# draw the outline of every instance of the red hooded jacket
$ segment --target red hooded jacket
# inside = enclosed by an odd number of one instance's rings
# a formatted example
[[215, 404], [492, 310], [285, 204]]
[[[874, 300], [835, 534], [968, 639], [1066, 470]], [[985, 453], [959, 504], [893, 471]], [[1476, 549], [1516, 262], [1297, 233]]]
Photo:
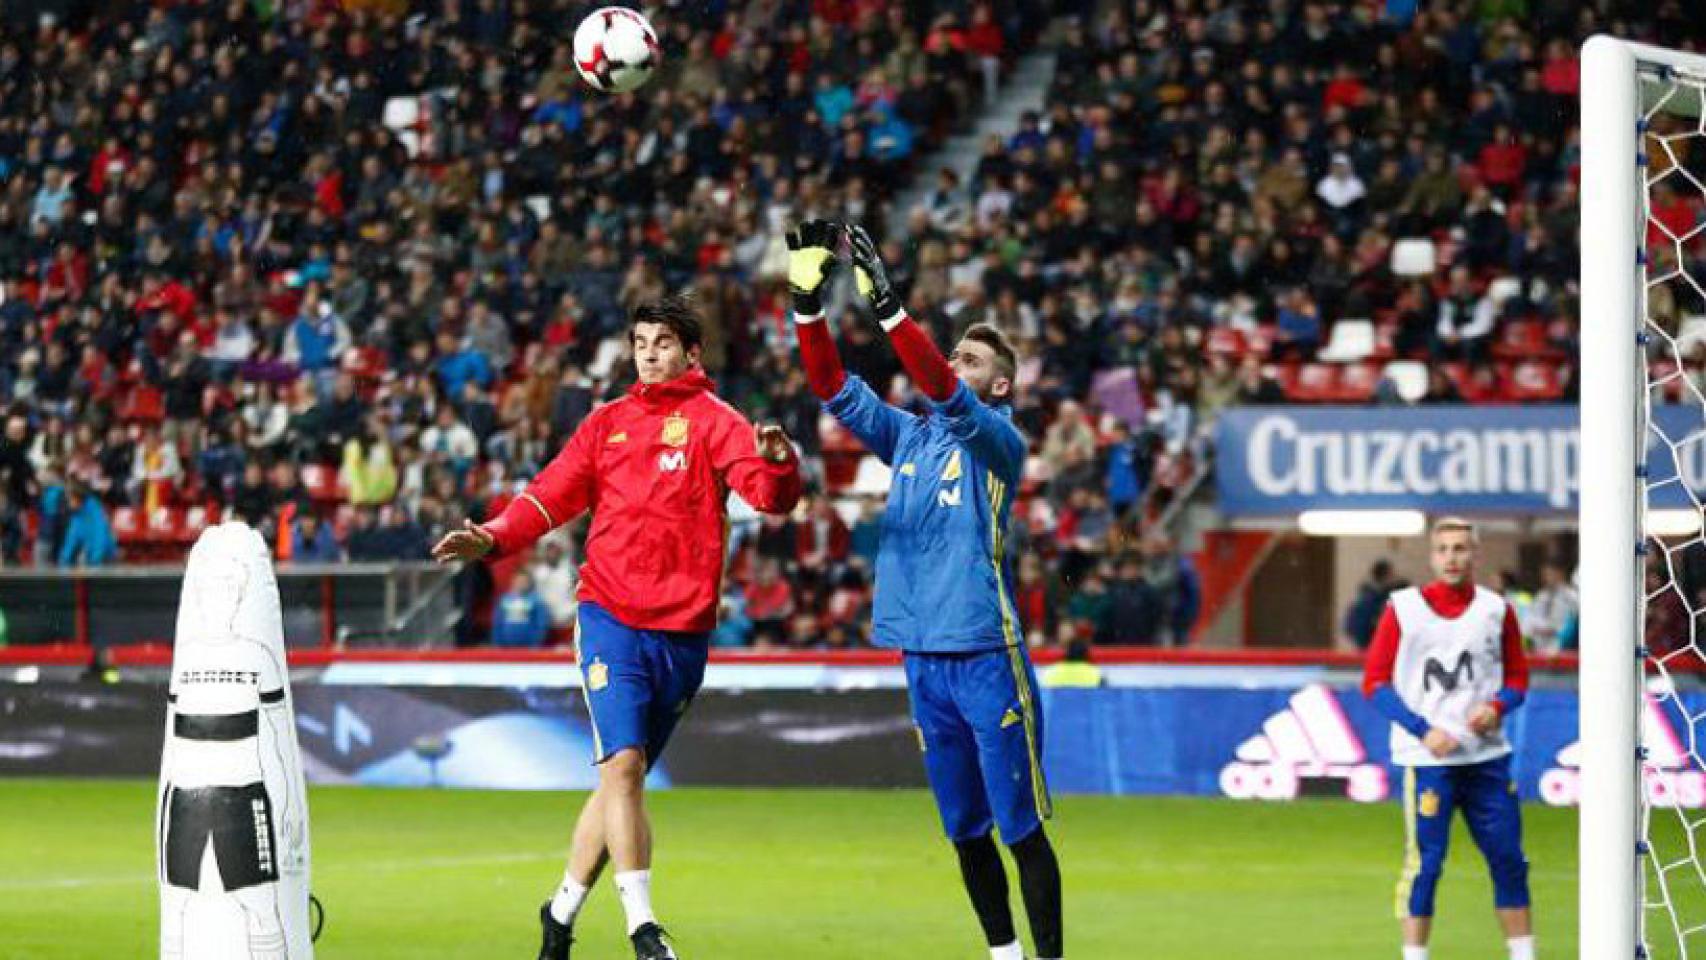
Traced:
[[727, 494], [731, 488], [754, 508], [767, 513], [787, 513], [802, 493], [799, 466], [794, 456], [779, 464], [758, 455], [755, 429], [741, 414], [715, 395], [713, 382], [697, 368], [662, 384], [636, 384], [625, 397], [591, 412], [562, 450], [516, 500], [483, 528], [494, 537], [496, 556], [515, 552], [591, 508], [593, 515], [579, 587], [580, 600], [596, 602], [620, 622], [635, 629], [700, 632], [714, 629], [724, 568]]

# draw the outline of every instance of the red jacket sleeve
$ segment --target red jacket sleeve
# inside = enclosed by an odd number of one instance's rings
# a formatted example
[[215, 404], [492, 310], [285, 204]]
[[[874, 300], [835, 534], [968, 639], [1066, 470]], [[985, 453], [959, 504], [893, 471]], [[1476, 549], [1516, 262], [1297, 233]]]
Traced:
[[933, 402], [944, 403], [952, 397], [959, 381], [951, 366], [927, 333], [910, 317], [902, 313], [899, 320], [888, 332], [893, 346], [906, 371], [913, 381]]
[[587, 418], [553, 460], [499, 516], [481, 526], [495, 541], [494, 556], [503, 556], [524, 548], [559, 526], [572, 520], [590, 507], [595, 499], [595, 482], [593, 438], [599, 434], [596, 424], [602, 419], [595, 414]]
[[1365, 697], [1373, 695], [1377, 689], [1392, 684], [1401, 633], [1395, 614], [1389, 603], [1383, 610], [1372, 639], [1365, 661], [1365, 670], [1362, 687]]
[[839, 393], [846, 379], [845, 372], [827, 323], [821, 315], [811, 319], [796, 318], [795, 327], [800, 344], [803, 362], [809, 387], [819, 400], [827, 402]]
[[[1503, 688], [1500, 697], [1495, 699], [1494, 704], [1501, 714], [1506, 713], [1524, 700], [1530, 684], [1530, 672], [1525, 650], [1523, 634], [1514, 609], [1507, 604], [1502, 633]], [[1514, 691], [1517, 695], [1512, 702], [1507, 702], [1505, 691]]]
[[802, 493], [802, 484], [797, 457], [791, 451], [787, 460], [781, 463], [771, 462], [758, 454], [755, 428], [731, 407], [719, 427], [712, 449], [713, 465], [719, 477], [757, 511], [773, 514], [786, 514], [794, 508]]

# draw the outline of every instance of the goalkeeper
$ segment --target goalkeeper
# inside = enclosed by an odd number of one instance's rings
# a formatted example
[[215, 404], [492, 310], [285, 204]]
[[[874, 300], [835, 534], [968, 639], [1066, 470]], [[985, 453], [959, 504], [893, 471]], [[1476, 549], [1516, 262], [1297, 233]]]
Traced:
[[[788, 236], [794, 313], [809, 385], [832, 415], [894, 471], [876, 567], [874, 642], [903, 651], [910, 698], [931, 785], [946, 833], [958, 852], [962, 876], [995, 960], [1023, 960], [1010, 909], [1006, 873], [991, 833], [995, 827], [1015, 859], [1036, 952], [1042, 958], [1062, 957], [1061, 880], [1056, 857], [1042, 826], [1052, 807], [1041, 764], [1043, 724], [1036, 697], [1036, 682], [1008, 588], [1013, 575], [1004, 544], [1012, 491], [1019, 479], [1027, 448], [1008, 411], [1016, 367], [1014, 351], [996, 328], [981, 324], [968, 329], [950, 357], [944, 359], [926, 332], [901, 310], [873, 241], [862, 228], [811, 220]], [[858, 282], [909, 375], [931, 402], [928, 412], [917, 416], [887, 404], [858, 376], [845, 374], [823, 315], [820, 289], [837, 265], [844, 238]]]

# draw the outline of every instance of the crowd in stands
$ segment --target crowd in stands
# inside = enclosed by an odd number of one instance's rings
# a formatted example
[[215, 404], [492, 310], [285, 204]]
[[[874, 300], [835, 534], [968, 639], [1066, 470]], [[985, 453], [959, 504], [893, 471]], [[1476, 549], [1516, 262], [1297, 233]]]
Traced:
[[[0, 54], [0, 561], [73, 564], [174, 555], [210, 517], [233, 514], [263, 528], [290, 562], [419, 558], [442, 531], [500, 509], [595, 405], [627, 388], [625, 309], [668, 290], [692, 289], [706, 325], [705, 365], [743, 411], [781, 422], [802, 447], [817, 491], [793, 518], [737, 523], [721, 644], [844, 647], [862, 644], [878, 510], [849, 437], [820, 425], [788, 323], [783, 231], [818, 215], [871, 225], [909, 309], [944, 343], [975, 319], [1006, 329], [1021, 348], [1019, 422], [1034, 446], [1015, 514], [1016, 600], [1033, 642], [1185, 643], [1200, 605], [1198, 575], [1156, 522], [1207, 464], [1206, 428], [1227, 405], [1329, 399], [1449, 402], [1574, 396], [1578, 39], [1603, 27], [1676, 45], [1703, 33], [1676, 2], [1583, 5], [1552, 0], [1346, 1], [1088, 0], [1054, 10], [1058, 68], [1044, 108], [990, 143], [969, 180], [920, 164], [994, 94], [1012, 60], [1042, 41], [1046, 5], [1032, 0], [789, 0], [667, 5], [656, 13], [665, 67], [638, 96], [599, 97], [580, 84], [569, 56], [569, 28], [588, 5], [557, 0], [372, 0], [104, 5], [38, 2], [7, 8]], [[533, 645], [572, 619], [573, 536], [507, 566], [466, 571], [467, 640]], [[846, 364], [902, 404], [917, 402], [875, 325], [846, 306], [832, 312]], [[1348, 363], [1320, 362], [1342, 327], [1370, 333]], [[921, 176], [935, 185], [919, 209], [890, 211], [892, 197]], [[1413, 393], [1401, 360], [1443, 356]], [[1699, 215], [1699, 198], [1677, 194], [1678, 217]]]

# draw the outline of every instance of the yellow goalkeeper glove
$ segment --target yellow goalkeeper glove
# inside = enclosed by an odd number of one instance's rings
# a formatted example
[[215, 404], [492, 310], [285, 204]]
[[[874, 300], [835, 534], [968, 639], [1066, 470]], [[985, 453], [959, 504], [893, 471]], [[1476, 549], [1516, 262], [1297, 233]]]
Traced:
[[839, 264], [837, 249], [844, 234], [843, 228], [839, 223], [825, 220], [810, 220], [787, 234], [786, 241], [789, 252], [789, 284], [796, 313], [809, 315], [822, 313], [820, 289]]

